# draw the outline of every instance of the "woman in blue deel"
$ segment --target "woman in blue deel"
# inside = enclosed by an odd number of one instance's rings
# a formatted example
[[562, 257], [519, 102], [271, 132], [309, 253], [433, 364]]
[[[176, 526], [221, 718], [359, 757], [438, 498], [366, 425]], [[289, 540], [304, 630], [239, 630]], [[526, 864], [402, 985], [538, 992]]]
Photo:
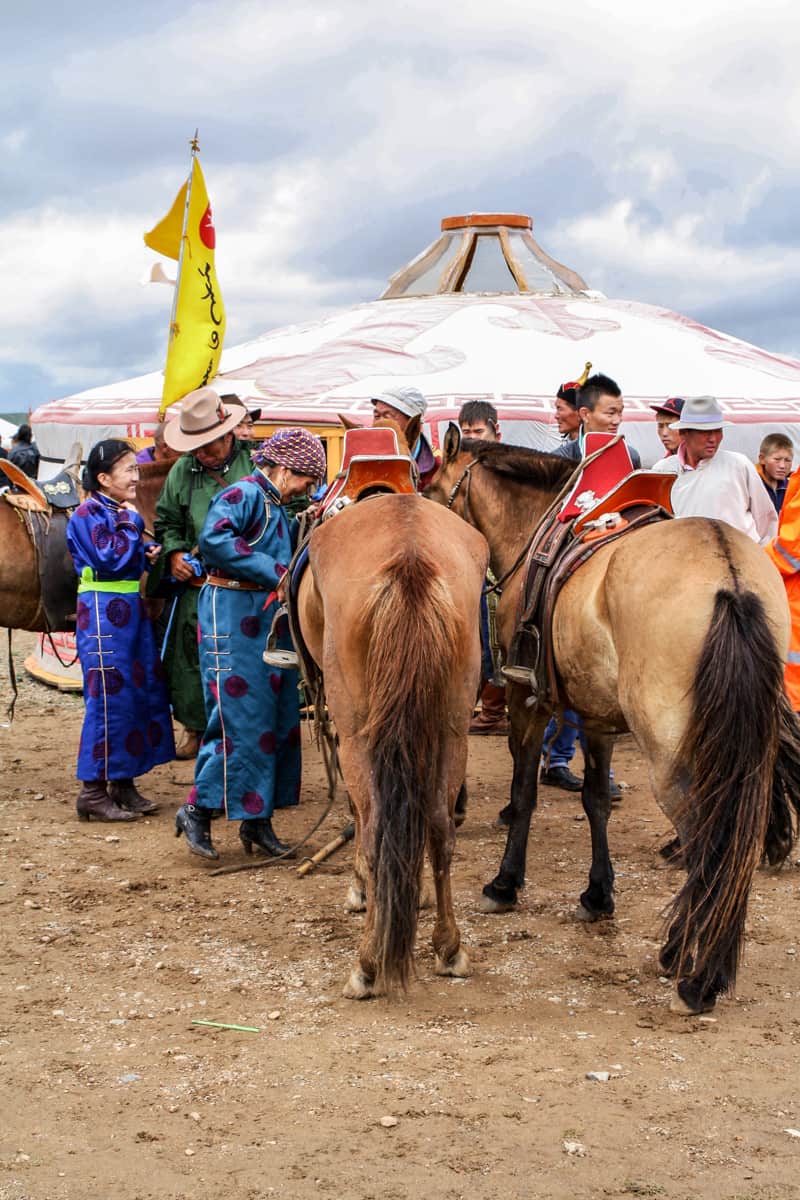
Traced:
[[90, 452], [83, 480], [88, 496], [72, 515], [67, 528], [67, 543], [79, 578], [76, 629], [77, 647], [83, 673], [85, 712], [76, 773], [83, 785], [76, 803], [78, 817], [85, 820], [130, 821], [138, 814], [156, 813], [158, 806], [138, 793], [134, 778], [174, 758], [175, 750], [164, 674], [150, 622], [139, 594], [139, 579], [159, 555], [159, 546], [145, 540], [143, 519], [135, 508], [138, 467], [132, 447], [124, 440], [110, 439], [97, 443]]
[[200, 662], [208, 722], [196, 762], [194, 786], [176, 817], [176, 834], [184, 834], [191, 852], [212, 860], [219, 857], [210, 837], [210, 820], [224, 811], [228, 819], [240, 821], [240, 839], [249, 853], [254, 846], [268, 855], [286, 854], [289, 849], [274, 833], [271, 822], [274, 809], [298, 804], [301, 777], [298, 681], [297, 670], [279, 670], [264, 663], [262, 653], [277, 607], [276, 591], [290, 561], [297, 541], [297, 523], [284, 508], [287, 501], [306, 493], [324, 478], [326, 466], [323, 444], [319, 438], [304, 429], [284, 429], [275, 433], [255, 454], [255, 472], [217, 494], [210, 505], [199, 540], [199, 551], [208, 574], [198, 600]]

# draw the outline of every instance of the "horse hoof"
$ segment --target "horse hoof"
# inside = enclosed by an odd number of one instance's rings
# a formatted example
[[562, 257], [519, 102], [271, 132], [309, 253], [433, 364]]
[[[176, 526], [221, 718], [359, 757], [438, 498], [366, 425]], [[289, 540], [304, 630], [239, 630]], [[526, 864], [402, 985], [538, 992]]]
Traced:
[[366, 899], [364, 893], [354, 885], [350, 885], [345, 900], [345, 911], [353, 913], [364, 912], [366, 909]]
[[364, 973], [360, 968], [354, 968], [343, 990], [343, 994], [344, 998], [356, 1000], [364, 1000], [373, 997], [375, 994], [372, 989], [372, 985]]
[[484, 894], [480, 898], [478, 904], [478, 911], [487, 914], [497, 914], [510, 912], [515, 910], [516, 906], [516, 901], [502, 901], [494, 899]]
[[575, 916], [578, 921], [585, 923], [593, 923], [599, 920], [604, 914], [588, 909], [580, 903], [575, 910]]
[[438, 954], [436, 956], [435, 971], [436, 975], [463, 978], [469, 977], [470, 972], [470, 965], [468, 956], [463, 948], [459, 948], [453, 958], [446, 962], [441, 959]]
[[699, 1007], [695, 1008], [689, 1005], [676, 990], [670, 1001], [669, 1008], [670, 1012], [680, 1016], [693, 1017], [699, 1016], [705, 1013], [712, 1011], [715, 1006], [713, 1002], [704, 1004]]

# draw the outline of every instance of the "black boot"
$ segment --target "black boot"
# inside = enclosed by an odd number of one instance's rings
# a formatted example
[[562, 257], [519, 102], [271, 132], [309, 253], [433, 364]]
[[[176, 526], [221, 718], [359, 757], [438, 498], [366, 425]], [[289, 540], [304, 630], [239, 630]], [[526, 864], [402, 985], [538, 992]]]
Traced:
[[145, 798], [138, 792], [133, 779], [110, 780], [108, 791], [111, 798], [119, 807], [135, 814], [151, 815], [159, 811], [159, 805]]
[[108, 794], [106, 779], [91, 781], [83, 781], [82, 789], [76, 801], [76, 811], [79, 819], [87, 821], [93, 819], [105, 822], [130, 821], [135, 819], [134, 813], [123, 811]]
[[290, 846], [280, 841], [275, 834], [269, 818], [258, 818], [241, 821], [239, 835], [246, 852], [251, 855], [254, 844], [267, 855], [274, 857], [296, 858], [296, 854]]
[[219, 855], [212, 843], [210, 833], [210, 824], [211, 816], [208, 810], [199, 808], [192, 804], [186, 803], [177, 811], [175, 819], [176, 831], [176, 837], [180, 837], [181, 833], [185, 834], [189, 850], [199, 856], [211, 859], [218, 859]]

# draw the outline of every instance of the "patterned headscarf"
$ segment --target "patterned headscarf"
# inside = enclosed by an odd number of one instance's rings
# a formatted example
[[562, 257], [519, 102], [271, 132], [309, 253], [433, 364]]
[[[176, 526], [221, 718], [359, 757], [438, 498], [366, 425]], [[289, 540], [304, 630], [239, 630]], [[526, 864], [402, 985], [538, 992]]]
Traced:
[[300, 474], [312, 477], [318, 481], [324, 480], [326, 473], [326, 461], [323, 443], [319, 437], [302, 428], [288, 428], [279, 430], [263, 443], [253, 455], [253, 460], [258, 466], [271, 465], [282, 465]]

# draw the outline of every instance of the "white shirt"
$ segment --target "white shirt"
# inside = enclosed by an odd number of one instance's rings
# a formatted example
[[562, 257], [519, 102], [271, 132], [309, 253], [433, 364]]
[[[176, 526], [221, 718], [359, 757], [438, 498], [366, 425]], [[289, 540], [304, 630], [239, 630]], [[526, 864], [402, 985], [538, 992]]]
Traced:
[[774, 506], [753, 464], [741, 453], [719, 449], [711, 459], [701, 460], [694, 469], [685, 460], [685, 450], [682, 444], [677, 453], [657, 462], [651, 470], [676, 474], [671, 496], [675, 517], [696, 516], [723, 520], [763, 545], [776, 536], [778, 520]]

